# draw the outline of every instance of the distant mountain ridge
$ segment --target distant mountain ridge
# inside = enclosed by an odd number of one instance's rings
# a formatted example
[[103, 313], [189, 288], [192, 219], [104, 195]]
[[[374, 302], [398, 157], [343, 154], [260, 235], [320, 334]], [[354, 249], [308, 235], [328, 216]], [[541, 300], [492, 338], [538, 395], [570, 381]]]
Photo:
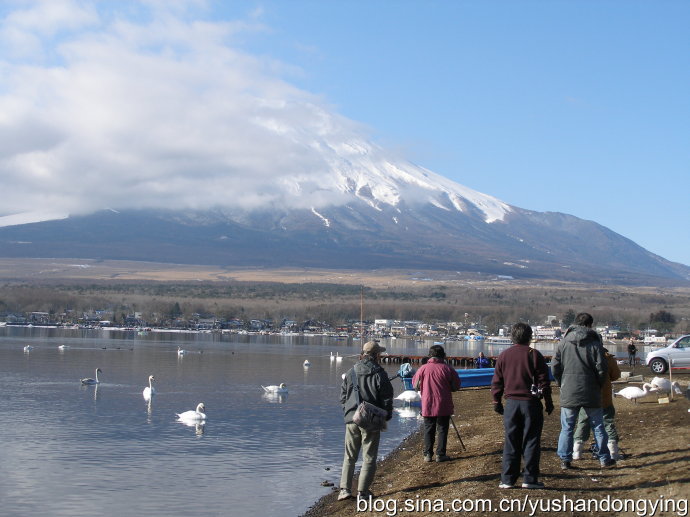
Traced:
[[480, 218], [429, 205], [421, 207], [373, 208], [360, 200], [349, 205], [312, 210], [266, 211], [243, 212], [232, 217], [225, 211], [101, 211], [90, 215], [0, 228], [0, 256], [7, 257], [112, 259], [190, 264], [279, 267], [289, 266], [340, 269], [402, 268], [476, 272], [507, 277], [657, 285], [686, 284], [690, 278], [690, 268], [668, 261], [649, 252], [627, 239], [598, 224], [560, 213], [538, 213], [514, 208], [501, 222], [487, 223]]
[[541, 213], [511, 206], [489, 195], [475, 191], [418, 166], [391, 158], [381, 149], [359, 138], [340, 144], [324, 137], [305, 144], [323, 163], [322, 174], [287, 174], [252, 185], [255, 190], [230, 189], [226, 177], [215, 187], [228, 189], [224, 204], [204, 210], [186, 208], [102, 210], [89, 215], [71, 216], [43, 214], [8, 214], [0, 219], [0, 257], [113, 259], [207, 265], [365, 269], [388, 268], [478, 272], [497, 276], [644, 285], [687, 285], [690, 281], [690, 267], [656, 256], [626, 238], [594, 222], [559, 213]]

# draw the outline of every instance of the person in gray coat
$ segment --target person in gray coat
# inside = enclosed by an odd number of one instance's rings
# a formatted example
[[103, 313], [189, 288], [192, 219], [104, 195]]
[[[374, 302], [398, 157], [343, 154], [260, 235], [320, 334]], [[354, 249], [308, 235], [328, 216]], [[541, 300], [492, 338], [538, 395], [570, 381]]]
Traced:
[[608, 438], [603, 421], [601, 388], [607, 377], [608, 366], [601, 338], [592, 328], [593, 318], [589, 313], [581, 313], [576, 316], [574, 324], [568, 328], [560, 342], [551, 364], [552, 372], [560, 388], [561, 424], [557, 453], [561, 460], [561, 468], [565, 470], [571, 468], [574, 428], [581, 407], [585, 410], [592, 427], [599, 452], [599, 460], [602, 467], [608, 467], [616, 464], [611, 458], [607, 444]]
[[361, 448], [362, 452], [362, 465], [358, 482], [358, 498], [374, 497], [370, 490], [375, 473], [381, 431], [369, 431], [361, 428], [353, 422], [353, 417], [359, 404], [354, 387], [354, 381], [358, 384], [361, 401], [366, 401], [387, 411], [387, 421], [392, 418], [394, 390], [386, 372], [378, 363], [379, 355], [386, 350], [374, 341], [369, 341], [363, 347], [360, 359], [343, 377], [341, 388], [341, 400], [346, 428], [345, 433], [345, 449], [338, 500], [344, 500], [352, 497], [351, 488], [356, 462]]

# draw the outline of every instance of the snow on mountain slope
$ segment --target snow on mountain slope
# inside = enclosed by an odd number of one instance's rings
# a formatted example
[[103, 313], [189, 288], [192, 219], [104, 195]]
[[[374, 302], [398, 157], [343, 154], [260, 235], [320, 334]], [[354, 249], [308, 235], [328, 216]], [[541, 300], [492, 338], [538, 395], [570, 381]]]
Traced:
[[512, 210], [509, 205], [489, 195], [478, 192], [416, 165], [392, 158], [381, 148], [363, 140], [356, 140], [345, 143], [331, 143], [324, 139], [320, 148], [329, 166], [329, 170], [319, 188], [326, 190], [334, 190], [355, 195], [373, 207], [378, 209], [383, 204], [397, 207], [403, 199], [407, 204], [421, 204], [428, 203], [448, 210], [467, 211], [468, 205], [472, 205], [484, 215], [483, 220], [488, 223], [501, 220]]
[[37, 211], [35, 212], [27, 212], [9, 215], [0, 217], [0, 227], [6, 227], [56, 220], [65, 219], [70, 216], [67, 214], [45, 211]]

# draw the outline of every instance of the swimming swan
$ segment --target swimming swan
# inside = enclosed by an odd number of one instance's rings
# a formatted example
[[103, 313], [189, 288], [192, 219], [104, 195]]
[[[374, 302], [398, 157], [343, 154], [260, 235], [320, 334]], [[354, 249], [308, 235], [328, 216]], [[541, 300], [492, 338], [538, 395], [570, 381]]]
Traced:
[[152, 398], [152, 396], [156, 394], [156, 390], [153, 386], [153, 382], [156, 378], [152, 375], [150, 375], [148, 379], [149, 381], [149, 386], [144, 388], [143, 393], [143, 398], [148, 401]]
[[178, 356], [182, 356], [186, 354], [187, 353], [186, 350], [182, 349], [178, 346], [177, 352]]
[[26, 352], [30, 352], [29, 351], [33, 350], [34, 347], [31, 345], [27, 345], [22, 349]]
[[206, 415], [202, 412], [206, 410], [205, 409], [204, 403], [199, 403], [194, 411], [186, 411], [180, 414], [177, 414], [178, 420], [189, 424], [193, 424], [203, 422], [206, 420]]
[[303, 366], [305, 367], [309, 367], [311, 364], [309, 360], [307, 359], [305, 359], [304, 363], [303, 361]]
[[262, 386], [262, 387], [266, 393], [288, 393], [288, 390], [285, 383], [282, 383], [279, 385]]
[[100, 383], [98, 374], [103, 372], [102, 371], [99, 367], [95, 371], [95, 379], [91, 378], [85, 378], [81, 379], [81, 383], [84, 385], [96, 385]]
[[634, 386], [630, 386], [625, 388], [614, 394], [626, 398], [635, 402], [638, 398], [642, 398], [647, 396], [653, 388], [651, 384], [647, 383], [644, 383], [642, 389]]

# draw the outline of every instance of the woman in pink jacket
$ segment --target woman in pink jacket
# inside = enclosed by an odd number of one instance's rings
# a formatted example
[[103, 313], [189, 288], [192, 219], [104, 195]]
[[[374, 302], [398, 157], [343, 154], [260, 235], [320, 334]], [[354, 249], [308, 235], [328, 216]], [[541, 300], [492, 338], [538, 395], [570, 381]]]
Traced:
[[443, 462], [452, 459], [446, 455], [446, 448], [450, 419], [454, 411], [452, 392], [460, 390], [460, 379], [456, 370], [445, 363], [445, 352], [442, 346], [434, 345], [429, 349], [429, 361], [418, 369], [412, 380], [413, 385], [421, 394], [421, 413], [424, 418], [424, 461], [431, 463], [435, 439], [438, 431], [438, 443], [436, 447], [436, 462]]

